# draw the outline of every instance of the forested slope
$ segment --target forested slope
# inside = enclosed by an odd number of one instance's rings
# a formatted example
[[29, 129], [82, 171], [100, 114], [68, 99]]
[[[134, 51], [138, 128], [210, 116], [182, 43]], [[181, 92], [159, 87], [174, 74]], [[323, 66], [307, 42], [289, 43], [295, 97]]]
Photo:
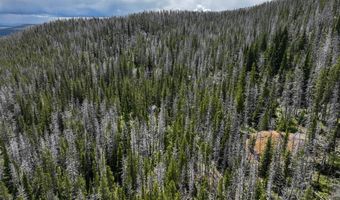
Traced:
[[340, 4], [338, 0], [278, 0], [247, 9], [221, 12], [205, 12], [167, 11], [142, 13], [106, 19], [77, 19], [53, 22], [33, 27], [0, 40], [0, 199], [222, 199], [318, 199], [335, 197], [340, 175], [339, 141], [340, 79]]

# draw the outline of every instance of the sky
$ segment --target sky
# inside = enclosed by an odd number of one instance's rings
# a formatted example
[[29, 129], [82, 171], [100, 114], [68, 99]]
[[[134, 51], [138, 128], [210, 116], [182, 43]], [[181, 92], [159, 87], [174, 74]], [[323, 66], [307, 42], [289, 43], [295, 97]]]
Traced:
[[251, 6], [262, 3], [269, 0], [0, 0], [0, 26], [11, 26], [23, 24], [37, 24], [58, 19], [77, 17], [99, 17], [120, 16], [132, 13], [153, 10], [188, 10], [211, 11], [229, 10]]

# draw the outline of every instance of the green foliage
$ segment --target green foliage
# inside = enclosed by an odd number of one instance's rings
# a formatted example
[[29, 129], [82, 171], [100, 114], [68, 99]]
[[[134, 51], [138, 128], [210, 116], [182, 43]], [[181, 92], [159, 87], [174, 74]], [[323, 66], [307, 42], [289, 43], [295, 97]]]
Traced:
[[259, 129], [262, 130], [268, 130], [269, 128], [269, 119], [270, 121], [269, 111], [266, 111], [262, 117], [260, 122], [259, 125]]
[[202, 200], [209, 199], [209, 197], [207, 189], [208, 186], [207, 179], [203, 179], [202, 182], [201, 187], [199, 191], [200, 191], [197, 198], [198, 200]]
[[276, 121], [277, 119], [276, 125], [277, 123], [277, 130], [284, 132], [293, 133], [297, 132], [298, 130], [297, 125], [298, 127], [298, 121], [293, 117], [284, 117], [284, 114], [283, 114], [281, 109], [277, 109], [276, 114], [277, 118]]
[[224, 178], [221, 178], [218, 183], [217, 191], [217, 195], [216, 199], [221, 200], [226, 198], [224, 192]]
[[5, 184], [1, 181], [0, 182], [0, 198], [5, 200], [9, 200], [13, 198], [12, 197], [8, 189]]
[[[312, 185], [314, 189], [314, 190], [310, 190], [313, 192], [309, 192], [312, 193], [308, 195], [312, 195], [315, 190], [318, 195], [324, 198], [330, 198], [328, 197], [332, 190], [333, 190], [332, 185], [332, 180], [330, 178], [323, 175], [321, 175], [317, 178], [315, 175], [314, 178]], [[306, 194], [308, 191], [307, 189]]]
[[72, 187], [71, 182], [66, 172], [61, 170], [59, 167], [58, 167], [56, 171], [57, 177], [57, 182], [58, 194], [60, 195], [58, 195], [60, 199], [72, 199]]
[[179, 199], [179, 195], [178, 191], [176, 187], [176, 185], [174, 181], [170, 181], [169, 183], [168, 181], [165, 189], [165, 194], [164, 199]]
[[270, 165], [272, 161], [273, 152], [272, 139], [273, 138], [269, 137], [266, 143], [266, 146], [262, 156], [261, 155], [261, 160], [260, 164], [259, 173], [262, 178], [267, 178], [269, 171]]
[[282, 65], [284, 69], [286, 67], [284, 62], [285, 62], [286, 57], [285, 55], [288, 44], [288, 32], [287, 27], [283, 28], [282, 28], [277, 31], [273, 39], [272, 44], [268, 52], [269, 63], [270, 69], [272, 75], [276, 75], [279, 71], [281, 65]]
[[255, 199], [261, 200], [265, 200], [266, 198], [265, 189], [262, 181], [258, 180], [256, 183], [255, 195]]
[[6, 146], [2, 142], [0, 143], [1, 147], [1, 151], [3, 158], [3, 176], [2, 181], [3, 185], [4, 183], [3, 190], [8, 189], [8, 190], [10, 193], [11, 194], [15, 194], [16, 190], [16, 188], [13, 182], [11, 167], [11, 163], [9, 158]]
[[337, 33], [338, 34], [340, 34], [340, 18], [339, 15], [336, 19], [334, 29]]
[[290, 166], [291, 164], [291, 155], [290, 151], [287, 151], [285, 155], [284, 164], [284, 170], [283, 168], [284, 172], [283, 170], [284, 179], [287, 180], [287, 177], [288, 179], [291, 175], [291, 172], [292, 170]]
[[246, 67], [244, 67], [240, 74], [238, 78], [238, 82], [236, 90], [236, 107], [238, 112], [242, 112], [244, 108], [244, 98], [245, 100], [244, 92], [246, 73]]
[[308, 188], [305, 192], [303, 199], [305, 200], [314, 199], [315, 197], [315, 196], [312, 189], [310, 188], [312, 187], [308, 187]]

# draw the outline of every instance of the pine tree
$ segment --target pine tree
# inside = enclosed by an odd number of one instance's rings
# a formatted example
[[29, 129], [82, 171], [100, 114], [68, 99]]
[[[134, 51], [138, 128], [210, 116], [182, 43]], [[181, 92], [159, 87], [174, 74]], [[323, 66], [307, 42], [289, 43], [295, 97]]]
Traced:
[[291, 161], [291, 155], [290, 151], [287, 151], [285, 155], [284, 163], [284, 167], [283, 172], [284, 178], [286, 181], [288, 177], [289, 178], [291, 175], [291, 171], [290, 167]]
[[27, 194], [27, 198], [32, 199], [34, 199], [33, 189], [31, 185], [29, 180], [28, 179], [26, 174], [24, 172], [23, 177], [23, 184], [26, 194]]
[[313, 191], [311, 187], [308, 187], [308, 188], [305, 192], [303, 199], [305, 200], [314, 199], [315, 197], [313, 193]]
[[57, 169], [57, 185], [58, 195], [60, 199], [72, 199], [72, 186], [68, 176], [59, 166]]
[[4, 143], [2, 141], [1, 144], [1, 151], [3, 158], [3, 167], [4, 165], [3, 174], [3, 182], [8, 190], [10, 194], [15, 194], [16, 192], [16, 188], [13, 182], [12, 172], [11, 168], [11, 164], [10, 159], [8, 154], [7, 149]]
[[205, 177], [202, 181], [204, 183], [201, 183], [201, 187], [199, 188], [198, 195], [197, 199], [200, 200], [210, 199], [209, 198], [209, 194], [207, 190], [208, 185], [207, 180]]
[[262, 182], [258, 180], [256, 183], [255, 195], [255, 199], [260, 200], [265, 200], [266, 198], [265, 196], [265, 192], [264, 187]]
[[6, 186], [1, 180], [0, 182], [0, 198], [5, 200], [9, 200], [12, 199], [12, 196], [9, 192], [9, 191]]
[[112, 199], [111, 189], [110, 191], [110, 189], [108, 180], [106, 175], [105, 175], [101, 177], [100, 188], [99, 190], [101, 199]]
[[272, 141], [271, 137], [269, 137], [266, 143], [266, 146], [262, 156], [261, 157], [261, 161], [260, 166], [259, 173], [262, 178], [267, 178], [269, 169], [272, 159], [273, 152]]
[[269, 126], [269, 122], [270, 118], [269, 116], [269, 112], [270, 111], [266, 110], [263, 115], [259, 124], [259, 129], [262, 130], [268, 130]]
[[236, 89], [236, 107], [238, 112], [241, 113], [243, 111], [244, 107], [244, 101], [245, 97], [244, 92], [246, 74], [246, 67], [243, 67], [243, 68], [238, 78], [238, 81]]
[[224, 179], [223, 177], [221, 178], [220, 179], [218, 183], [217, 191], [217, 195], [216, 199], [221, 200], [226, 198], [224, 192]]

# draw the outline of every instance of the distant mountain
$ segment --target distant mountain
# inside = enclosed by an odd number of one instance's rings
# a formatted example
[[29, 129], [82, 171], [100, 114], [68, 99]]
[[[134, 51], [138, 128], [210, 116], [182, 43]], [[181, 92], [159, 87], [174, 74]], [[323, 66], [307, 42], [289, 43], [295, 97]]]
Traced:
[[22, 24], [24, 25], [14, 26], [1, 26], [0, 24], [0, 37], [3, 36], [5, 36], [16, 32], [21, 31], [27, 28], [27, 27], [34, 26], [31, 24]]

